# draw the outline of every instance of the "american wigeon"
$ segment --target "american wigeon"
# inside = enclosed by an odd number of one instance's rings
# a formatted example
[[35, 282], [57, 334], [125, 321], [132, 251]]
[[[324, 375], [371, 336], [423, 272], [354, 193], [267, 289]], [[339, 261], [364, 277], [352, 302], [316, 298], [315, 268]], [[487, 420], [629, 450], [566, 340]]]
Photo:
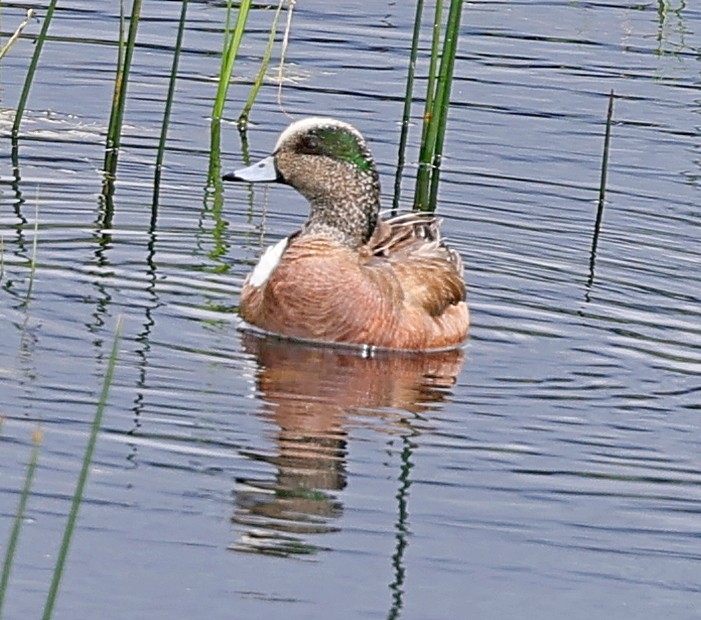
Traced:
[[370, 151], [362, 135], [352, 125], [330, 118], [314, 117], [295, 122], [282, 133], [272, 155], [256, 164], [223, 176], [224, 180], [251, 182], [282, 182], [296, 188], [310, 203], [310, 215], [301, 229], [268, 249], [244, 283], [240, 305], [241, 316], [249, 323], [276, 334], [306, 340], [354, 344], [406, 350], [425, 350], [455, 347], [467, 337], [469, 317], [461, 256], [442, 242], [437, 218], [414, 212], [382, 221], [379, 216], [380, 180]]

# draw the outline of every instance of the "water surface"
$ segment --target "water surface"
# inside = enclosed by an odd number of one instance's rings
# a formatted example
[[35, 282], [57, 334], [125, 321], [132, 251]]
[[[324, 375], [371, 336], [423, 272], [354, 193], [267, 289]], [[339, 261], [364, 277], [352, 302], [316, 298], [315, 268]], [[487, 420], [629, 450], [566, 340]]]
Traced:
[[[432, 356], [382, 355], [367, 359], [351, 351], [299, 346], [242, 333], [236, 314], [241, 284], [263, 249], [302, 224], [307, 205], [288, 188], [227, 186], [223, 207], [207, 191], [208, 131], [226, 9], [214, 3], [191, 1], [155, 228], [150, 226], [153, 169], [180, 3], [145, 3], [127, 107], [112, 221], [106, 230], [100, 175], [115, 63], [118, 9], [112, 2], [60, 2], [23, 122], [16, 167], [11, 160], [9, 130], [39, 24], [34, 22], [2, 63], [0, 99], [0, 222], [3, 245], [0, 290], [0, 451], [0, 545], [6, 544], [31, 448], [31, 433], [40, 422], [44, 441], [5, 605], [6, 618], [40, 615], [119, 317], [126, 320], [115, 379], [55, 614], [55, 618], [466, 618], [694, 618], [699, 608], [701, 347], [699, 174], [701, 12], [689, 2], [506, 2], [465, 4], [439, 205], [445, 234], [465, 258], [473, 325], [465, 350]], [[317, 112], [350, 120], [368, 137], [382, 173], [385, 205], [390, 203], [414, 7], [410, 3], [297, 2], [280, 105], [273, 79], [261, 90], [248, 135], [251, 158], [266, 155], [290, 119]], [[271, 12], [256, 8], [229, 97], [223, 145], [225, 166], [238, 167], [245, 156], [233, 123], [246, 97], [267, 37]], [[592, 244], [607, 95], [616, 93], [607, 201], [595, 254]], [[415, 107], [402, 205], [410, 205], [421, 101]], [[14, 3], [1, 11], [4, 41], [23, 15], [25, 4]], [[29, 302], [30, 262], [38, 213], [37, 267]], [[425, 79], [428, 40], [423, 45], [418, 74]]]

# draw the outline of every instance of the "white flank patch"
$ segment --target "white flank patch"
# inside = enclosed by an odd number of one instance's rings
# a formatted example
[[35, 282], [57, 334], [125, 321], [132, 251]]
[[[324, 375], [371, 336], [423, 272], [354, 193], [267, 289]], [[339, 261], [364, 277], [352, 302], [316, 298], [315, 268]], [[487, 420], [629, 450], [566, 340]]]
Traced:
[[267, 248], [251, 274], [249, 284], [255, 287], [260, 287], [267, 281], [279, 263], [283, 253], [287, 246], [289, 239], [284, 238], [276, 244]]

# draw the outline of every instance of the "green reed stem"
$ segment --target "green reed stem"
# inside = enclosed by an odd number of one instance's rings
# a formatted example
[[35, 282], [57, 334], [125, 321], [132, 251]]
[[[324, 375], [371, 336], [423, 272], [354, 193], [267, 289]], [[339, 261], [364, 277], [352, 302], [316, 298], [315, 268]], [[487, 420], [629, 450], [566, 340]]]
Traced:
[[114, 86], [113, 99], [106, 144], [106, 152], [104, 166], [106, 183], [110, 188], [115, 178], [119, 149], [121, 145], [121, 135], [126, 99], [126, 95], [129, 76], [135, 45], [140, 16], [142, 0], [133, 0], [126, 45], [124, 47], [121, 26], [120, 32], [118, 60]]
[[[119, 23], [117, 44], [117, 61], [116, 65], [117, 69], [117, 76], [120, 76], [123, 70], [125, 51], [124, 53], [125, 45], [124, 46], [125, 38], [125, 20], [126, 22], [125, 13], [125, 8], [124, 6], [125, 0], [120, 0], [120, 5]], [[108, 134], [111, 130], [111, 126], [113, 122], [113, 118], [111, 113], [110, 120], [110, 126], [108, 129]], [[115, 99], [115, 93], [113, 90], [113, 107]]]
[[[436, 0], [432, 29], [431, 52], [429, 60], [429, 66], [426, 95], [424, 107], [421, 145], [422, 149], [422, 154], [427, 152], [430, 154], [431, 146], [427, 141], [432, 118], [434, 114], [434, 109], [435, 85], [440, 53], [441, 29], [443, 8], [443, 4], [442, 0]], [[430, 156], [426, 158], [430, 162]]]
[[235, 61], [243, 36], [252, 0], [241, 0], [234, 29], [233, 35], [229, 34], [231, 6], [231, 0], [229, 0], [224, 47], [222, 54], [220, 74], [216, 97], [213, 106], [210, 139], [210, 153], [208, 186], [221, 187], [220, 175], [221, 125], [226, 99]]
[[447, 122], [455, 58], [459, 33], [460, 18], [462, 11], [462, 0], [451, 0], [442, 48], [440, 67], [436, 76], [434, 63], [438, 53], [438, 41], [436, 33], [440, 26], [442, 16], [438, 11], [438, 4], [434, 20], [434, 35], [432, 43], [431, 67], [429, 74], [422, 140], [414, 204], [414, 209], [424, 211], [435, 211], [437, 193], [440, 174], [440, 166]]
[[50, 0], [46, 13], [43, 24], [35, 44], [34, 52], [28, 69], [18, 103], [12, 130], [12, 137], [15, 141], [19, 134], [19, 130], [31, 87], [38, 63], [53, 15], [57, 0]]
[[108, 141], [115, 131], [116, 121], [116, 111], [124, 68], [125, 28], [125, 21], [124, 0], [120, 0], [119, 7], [120, 11], [117, 44], [116, 72], [112, 98], [112, 108], [111, 108], [107, 134]]
[[438, 112], [438, 118], [436, 123], [434, 147], [429, 204], [432, 211], [436, 207], [440, 173], [447, 122], [450, 105], [450, 98], [458, 39], [463, 0], [452, 0], [449, 12], [444, 45], [444, 51], [441, 60], [436, 96], [436, 108]]
[[157, 155], [154, 179], [154, 189], [152, 202], [151, 229], [155, 228], [156, 222], [162, 170], [169, 124], [177, 77], [177, 73], [183, 38], [188, 5], [188, 0], [182, 0], [178, 30], [176, 39], [167, 95], [166, 99]]
[[413, 99], [413, 91], [417, 56], [420, 39], [420, 33], [424, 0], [417, 0], [409, 63], [406, 86], [398, 152], [398, 158], [395, 177], [393, 203], [392, 206], [392, 215], [396, 215], [399, 205], [401, 190], [401, 181], [405, 160], [405, 154], [409, 128], [411, 107]]
[[119, 351], [119, 346], [122, 326], [123, 322], [121, 316], [117, 321], [112, 347], [105, 373], [102, 390], [97, 406], [77, 483], [57, 560], [42, 619], [47, 620], [51, 618], [66, 560], [84, 491], [96, 443], [114, 374]]
[[613, 89], [609, 93], [603, 151], [600, 175], [600, 179], [597, 210], [590, 253], [589, 276], [587, 286], [591, 288], [594, 278], [595, 263], [598, 241], [602, 224], [605, 200], [610, 144], [613, 111], [615, 95]]
[[239, 129], [245, 129], [248, 123], [250, 112], [267, 73], [275, 41], [280, 14], [285, 0], [280, 0], [274, 16], [266, 46], [258, 74], [242, 111], [238, 119], [238, 123]]
[[2, 572], [0, 576], [0, 617], [2, 617], [2, 609], [9, 582], [9, 579], [19, 537], [24, 518], [25, 510], [38, 461], [40, 445], [43, 436], [39, 427], [32, 433], [33, 446], [25, 477], [24, 485], [20, 497], [5, 555]]
[[431, 50], [423, 116], [422, 132], [414, 204], [414, 209], [426, 210], [431, 172], [431, 163], [433, 158], [434, 146], [429, 140], [430, 129], [434, 120], [435, 93], [440, 41], [443, 7], [443, 0], [437, 0], [434, 13]]
[[598, 206], [598, 210], [603, 211], [605, 199], [607, 178], [608, 166], [610, 147], [610, 143], [612, 120], [614, 101], [614, 90], [612, 89], [609, 95], [605, 130], [604, 145], [601, 167]]
[[219, 82], [212, 113], [213, 122], [220, 123], [222, 118], [229, 86], [234, 65], [243, 36], [246, 23], [251, 5], [251, 0], [242, 0], [240, 4], [233, 35], [229, 35], [229, 23], [227, 20], [227, 33], [225, 37], [225, 47], [222, 54], [222, 58]]
[[228, 49], [232, 35], [232, 32], [230, 27], [231, 23], [231, 19], [233, 3], [233, 0], [227, 0], [225, 21], [224, 44], [223, 42], [222, 54], [220, 60], [220, 74], [223, 70], [225, 58], [225, 50]]

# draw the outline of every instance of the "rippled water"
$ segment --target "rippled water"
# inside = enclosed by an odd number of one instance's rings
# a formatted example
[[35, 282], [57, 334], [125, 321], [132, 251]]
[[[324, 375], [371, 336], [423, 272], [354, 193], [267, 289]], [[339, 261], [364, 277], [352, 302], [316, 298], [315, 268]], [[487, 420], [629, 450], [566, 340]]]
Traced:
[[[153, 169], [180, 3], [145, 3], [128, 102], [111, 230], [104, 231], [100, 170], [114, 73], [118, 10], [112, 2], [60, 2], [24, 119], [17, 171], [10, 160], [9, 128], [39, 24], [35, 22], [0, 65], [0, 222], [3, 241], [0, 320], [0, 543], [4, 553], [31, 449], [31, 433], [40, 421], [44, 439], [6, 601], [6, 618], [40, 615], [102, 382], [118, 315], [126, 319], [119, 361], [55, 615], [62, 618], [506, 618], [692, 618], [700, 615], [701, 347], [700, 85], [701, 14], [693, 2], [474, 2], [465, 5], [439, 206], [445, 233], [466, 258], [473, 325], [465, 351], [429, 356], [381, 355], [367, 360], [349, 351], [297, 346], [240, 332], [235, 312], [241, 283], [263, 248], [300, 225], [307, 209], [289, 188], [228, 187], [222, 209], [204, 190], [208, 165], [208, 129], [225, 9], [211, 2], [191, 2], [156, 227], [150, 230]], [[318, 112], [350, 120], [369, 137], [383, 176], [385, 204], [390, 205], [413, 9], [412, 2], [297, 2], [282, 94], [284, 111], [295, 117]], [[245, 99], [267, 36], [270, 11], [255, 9], [226, 112], [234, 121]], [[267, 154], [287, 122], [272, 81], [262, 89], [248, 133], [252, 157]], [[607, 96], [616, 93], [607, 200], [596, 251], [592, 245]], [[224, 132], [225, 165], [235, 167], [243, 161], [238, 135], [231, 123]], [[22, 17], [23, 3], [2, 8], [3, 41]], [[38, 213], [37, 267], [29, 303], [30, 261]], [[410, 158], [415, 158], [418, 129], [413, 127]]]

